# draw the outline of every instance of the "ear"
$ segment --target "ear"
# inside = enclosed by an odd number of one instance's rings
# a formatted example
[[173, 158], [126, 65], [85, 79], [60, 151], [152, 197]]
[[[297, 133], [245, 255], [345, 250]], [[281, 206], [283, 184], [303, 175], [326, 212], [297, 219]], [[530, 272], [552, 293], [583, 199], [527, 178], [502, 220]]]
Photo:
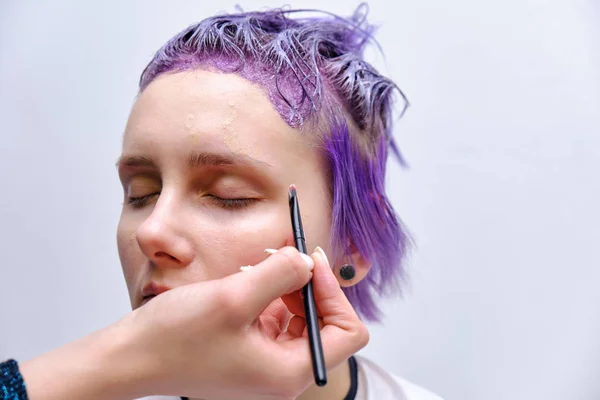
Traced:
[[[350, 259], [346, 259], [337, 263], [334, 268], [334, 272], [339, 283], [341, 287], [350, 287], [355, 285], [367, 276], [371, 266], [370, 262], [363, 257], [358, 251], [354, 245], [350, 245]], [[340, 274], [340, 270], [343, 265], [348, 263], [351, 264], [355, 269], [355, 276], [350, 280], [345, 280], [341, 278]]]

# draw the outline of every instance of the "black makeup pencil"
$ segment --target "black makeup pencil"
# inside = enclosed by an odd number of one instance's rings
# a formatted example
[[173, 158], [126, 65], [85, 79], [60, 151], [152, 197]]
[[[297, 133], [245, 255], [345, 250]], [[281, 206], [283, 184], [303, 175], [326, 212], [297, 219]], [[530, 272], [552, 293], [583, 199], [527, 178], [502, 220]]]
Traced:
[[[307, 285], [303, 287], [302, 291], [307, 330], [312, 360], [313, 370], [316, 386], [324, 386], [327, 382], [326, 371], [322, 346], [317, 316], [317, 312], [312, 285], [312, 281], [309, 281]], [[292, 227], [295, 245], [299, 252], [307, 254], [307, 251], [304, 232], [301, 219], [299, 205], [295, 185], [290, 185], [288, 193]]]

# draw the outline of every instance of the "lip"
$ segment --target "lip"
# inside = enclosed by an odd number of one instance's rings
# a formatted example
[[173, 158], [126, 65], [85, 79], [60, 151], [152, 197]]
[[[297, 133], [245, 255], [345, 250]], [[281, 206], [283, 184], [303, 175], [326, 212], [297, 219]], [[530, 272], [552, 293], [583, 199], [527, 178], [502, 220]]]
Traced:
[[153, 298], [171, 289], [171, 288], [165, 285], [162, 285], [155, 282], [150, 282], [143, 286], [141, 293], [142, 297], [141, 305], [145, 304]]

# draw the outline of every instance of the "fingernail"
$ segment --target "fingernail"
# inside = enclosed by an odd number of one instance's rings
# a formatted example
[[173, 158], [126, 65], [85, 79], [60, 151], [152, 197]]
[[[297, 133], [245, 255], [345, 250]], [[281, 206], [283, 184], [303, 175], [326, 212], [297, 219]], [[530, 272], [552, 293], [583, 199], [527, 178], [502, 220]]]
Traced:
[[264, 251], [266, 254], [271, 255], [275, 254], [278, 250], [274, 249], [267, 248], [267, 249], [264, 250]]
[[243, 271], [247, 271], [255, 267], [251, 266], [242, 266], [241, 268], [240, 266], [240, 271], [245, 272]]
[[327, 255], [326, 254], [323, 249], [319, 246], [318, 245], [315, 249], [315, 251], [318, 251], [322, 255], [325, 260], [328, 267], [330, 267], [330, 266]]
[[306, 263], [310, 271], [312, 271], [314, 268], [314, 262], [312, 258], [306, 254], [300, 253], [302, 257]]

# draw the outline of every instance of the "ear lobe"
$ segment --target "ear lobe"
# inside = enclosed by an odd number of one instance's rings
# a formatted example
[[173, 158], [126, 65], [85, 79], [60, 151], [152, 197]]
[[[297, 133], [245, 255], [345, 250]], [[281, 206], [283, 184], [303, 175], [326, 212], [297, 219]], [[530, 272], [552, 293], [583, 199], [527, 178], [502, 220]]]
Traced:
[[[341, 287], [350, 287], [355, 285], [367, 276], [371, 266], [370, 262], [363, 257], [358, 251], [354, 245], [350, 245], [351, 250], [350, 259], [345, 262], [341, 262], [336, 267], [336, 277]], [[340, 275], [340, 270], [342, 266], [347, 263], [351, 264], [355, 268], [355, 274], [352, 279], [348, 280], [343, 279]]]

